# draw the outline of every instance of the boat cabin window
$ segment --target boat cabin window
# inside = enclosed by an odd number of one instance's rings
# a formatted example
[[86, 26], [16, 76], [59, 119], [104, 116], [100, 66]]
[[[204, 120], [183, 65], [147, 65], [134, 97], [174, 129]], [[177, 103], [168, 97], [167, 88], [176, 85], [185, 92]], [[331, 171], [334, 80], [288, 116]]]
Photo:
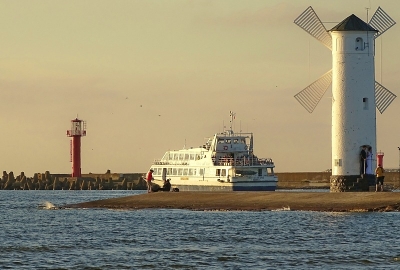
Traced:
[[218, 139], [218, 142], [219, 144], [224, 143], [224, 139]]
[[185, 161], [189, 160], [189, 154], [185, 154], [185, 159], [184, 157]]
[[179, 160], [183, 160], [184, 158], [184, 154], [180, 154], [179, 156]]
[[230, 144], [231, 143], [231, 139], [226, 139], [226, 143]]
[[174, 157], [173, 153], [169, 153], [169, 158], [167, 159], [172, 160], [173, 160], [173, 155]]
[[201, 176], [204, 175], [204, 169], [200, 168], [202, 169], [199, 169], [199, 173]]
[[195, 155], [194, 154], [190, 154], [190, 160], [194, 160], [195, 159]]
[[216, 169], [216, 176], [226, 176], [226, 169]]
[[238, 142], [238, 139], [234, 139], [233, 142], [235, 144], [239, 143]]
[[178, 155], [179, 154], [175, 153], [173, 159], [174, 160], [178, 160]]
[[173, 168], [172, 174], [175, 175], [177, 175], [177, 169], [175, 168]]
[[172, 175], [172, 168], [168, 168], [167, 175]]
[[188, 171], [188, 175], [193, 175], [193, 169], [190, 168]]
[[182, 175], [183, 170], [184, 169], [180, 168], [178, 170], [178, 175]]
[[189, 169], [185, 168], [183, 170], [183, 175], [188, 175], [188, 170]]
[[258, 169], [258, 176], [262, 176], [262, 169], [260, 169], [262, 168]]
[[246, 143], [246, 142], [245, 138], [242, 138], [241, 141], [242, 143]]

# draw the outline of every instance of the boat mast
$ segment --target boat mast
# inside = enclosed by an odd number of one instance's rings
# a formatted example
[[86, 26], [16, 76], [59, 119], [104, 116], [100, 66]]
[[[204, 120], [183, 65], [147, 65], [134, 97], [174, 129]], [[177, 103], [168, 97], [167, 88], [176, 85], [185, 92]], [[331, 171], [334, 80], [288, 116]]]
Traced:
[[227, 132], [231, 135], [233, 135], [233, 127], [232, 129], [233, 122], [235, 118], [236, 113], [235, 113], [231, 111], [230, 112], [230, 130]]

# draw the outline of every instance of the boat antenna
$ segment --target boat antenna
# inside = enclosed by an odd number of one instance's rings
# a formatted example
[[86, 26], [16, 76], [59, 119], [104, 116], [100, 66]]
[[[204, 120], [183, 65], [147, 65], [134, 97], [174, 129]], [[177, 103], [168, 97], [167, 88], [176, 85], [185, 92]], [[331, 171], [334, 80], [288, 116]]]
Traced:
[[230, 112], [230, 128], [229, 133], [232, 134], [233, 134], [233, 127], [232, 129], [233, 122], [235, 118], [236, 113], [235, 113], [231, 111]]

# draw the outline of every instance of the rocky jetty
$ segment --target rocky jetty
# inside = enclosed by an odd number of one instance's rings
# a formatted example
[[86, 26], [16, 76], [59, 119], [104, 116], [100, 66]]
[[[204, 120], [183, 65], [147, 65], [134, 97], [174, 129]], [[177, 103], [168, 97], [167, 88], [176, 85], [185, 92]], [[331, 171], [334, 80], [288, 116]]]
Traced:
[[83, 177], [63, 177], [59, 175], [52, 175], [48, 170], [44, 173], [36, 173], [31, 177], [26, 177], [25, 173], [21, 172], [18, 176], [15, 177], [12, 171], [8, 173], [4, 170], [0, 182], [0, 189], [3, 190], [146, 190], [146, 183], [142, 176], [138, 173], [136, 179], [127, 179], [123, 177], [118, 177], [117, 179], [113, 179], [109, 171], [102, 175], [86, 175]]

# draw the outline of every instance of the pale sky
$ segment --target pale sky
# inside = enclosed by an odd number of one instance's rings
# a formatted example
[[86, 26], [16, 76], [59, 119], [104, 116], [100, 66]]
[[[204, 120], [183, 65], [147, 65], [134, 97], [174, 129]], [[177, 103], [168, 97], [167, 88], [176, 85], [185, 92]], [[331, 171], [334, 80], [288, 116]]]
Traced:
[[[331, 168], [331, 88], [311, 115], [292, 97], [331, 68], [331, 52], [292, 22], [308, 7], [312, 6], [328, 30], [353, 13], [365, 21], [368, 7], [370, 18], [379, 5], [400, 24], [400, 1], [390, 0], [205, 0], [106, 0], [30, 1], [0, 0], [0, 49], [1, 153], [0, 161], [1, 169], [19, 174], [22, 170], [29, 176], [36, 172], [71, 173], [70, 144], [66, 132], [75, 116], [87, 121], [87, 136], [82, 138], [82, 173], [102, 173], [109, 169], [113, 172], [146, 172], [154, 160], [162, 157], [165, 151], [201, 146], [205, 139], [229, 125], [229, 110], [236, 112], [235, 131], [254, 132], [255, 154], [260, 157], [273, 158], [278, 172], [322, 171]], [[400, 25], [395, 25], [376, 41], [376, 80], [399, 96], [381, 116], [377, 111], [377, 148], [385, 153], [384, 164], [386, 168], [399, 168], [400, 127], [398, 120], [400, 113], [400, 51]]]

